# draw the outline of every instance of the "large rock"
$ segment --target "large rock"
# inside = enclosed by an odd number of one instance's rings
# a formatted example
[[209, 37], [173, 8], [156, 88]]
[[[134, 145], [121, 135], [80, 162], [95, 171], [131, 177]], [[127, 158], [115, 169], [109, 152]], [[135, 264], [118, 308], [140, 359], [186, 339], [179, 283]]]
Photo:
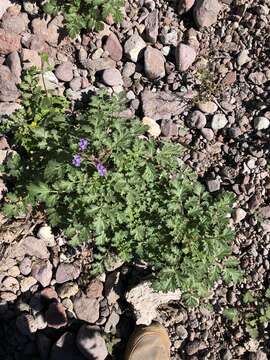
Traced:
[[105, 341], [101, 335], [98, 327], [85, 324], [81, 326], [77, 335], [76, 343], [78, 348], [85, 357], [89, 360], [103, 360], [107, 357], [108, 353]]
[[83, 293], [74, 299], [74, 310], [78, 319], [85, 321], [89, 323], [94, 324], [99, 318], [99, 309], [100, 307], [99, 300], [91, 298], [86, 297]]
[[21, 40], [20, 36], [14, 33], [12, 33], [0, 28], [0, 55], [6, 55], [12, 52], [17, 51], [20, 49], [21, 44], [20, 42]]
[[10, 12], [9, 10], [3, 15], [2, 20], [2, 22], [1, 27], [5, 30], [10, 33], [20, 34], [25, 31], [27, 30], [28, 25], [29, 21], [28, 16], [26, 13], [16, 13], [14, 14], [12, 10]]
[[58, 65], [55, 71], [55, 74], [59, 81], [68, 82], [72, 80], [73, 78], [73, 64], [70, 62], [66, 62], [62, 64]]
[[158, 307], [163, 304], [166, 304], [171, 301], [176, 300], [180, 300], [181, 296], [180, 290], [176, 290], [175, 292], [166, 292], [168, 293], [157, 292], [152, 289], [150, 282], [144, 282], [131, 289], [126, 295], [126, 299], [132, 306], [134, 310], [136, 318], [136, 325], [150, 325], [155, 318], [157, 317], [158, 313]]
[[151, 80], [161, 78], [165, 76], [165, 60], [163, 55], [159, 50], [152, 47], [148, 46], [144, 53], [144, 64], [146, 76]]
[[63, 26], [63, 18], [62, 16], [58, 16], [49, 22], [49, 18], [48, 20], [37, 18], [34, 19], [31, 24], [32, 29], [34, 34], [38, 36], [38, 38], [43, 40], [49, 44], [53, 46], [57, 45], [59, 43], [60, 31], [59, 29]]
[[122, 45], [120, 43], [117, 36], [113, 33], [111, 33], [108, 37], [106, 41], [104, 46], [104, 50], [107, 51], [112, 60], [116, 61], [120, 61], [122, 59], [123, 53]]
[[159, 26], [159, 13], [157, 9], [156, 9], [150, 13], [146, 19], [145, 24], [145, 34], [147, 41], [152, 42], [150, 43], [155, 44], [157, 41]]
[[16, 111], [17, 110], [21, 108], [21, 105], [17, 103], [13, 102], [0, 102], [0, 116], [6, 115], [10, 115]]
[[131, 61], [136, 62], [137, 62], [142, 50], [146, 47], [146, 43], [145, 42], [140, 36], [138, 33], [134, 33], [126, 42], [124, 46], [124, 50], [126, 55]]
[[76, 346], [76, 340], [75, 335], [71, 334], [73, 333], [65, 332], [53, 346], [51, 352], [49, 360], [63, 360], [61, 359], [70, 360], [85, 360], [85, 358], [79, 351]]
[[194, 48], [189, 45], [188, 45], [181, 43], [177, 46], [176, 51], [176, 65], [179, 71], [186, 71], [194, 62], [196, 58], [196, 52]]
[[114, 68], [110, 68], [112, 69], [105, 69], [102, 75], [102, 79], [105, 84], [109, 86], [119, 86], [123, 85], [123, 82], [121, 74], [119, 70]]
[[186, 102], [183, 95], [179, 95], [168, 92], [162, 91], [156, 92], [152, 92], [149, 90], [145, 90], [142, 94], [142, 106], [144, 115], [154, 120], [169, 119], [173, 116], [177, 116], [183, 112], [186, 106]]
[[27, 236], [27, 237], [23, 239], [17, 244], [13, 247], [10, 247], [10, 250], [8, 251], [8, 255], [13, 258], [17, 258], [22, 259], [27, 255], [35, 257], [41, 259], [48, 259], [49, 257], [49, 253], [43, 241], [39, 239], [32, 236]]
[[61, 263], [58, 267], [57, 269], [55, 278], [57, 283], [61, 284], [75, 279], [79, 277], [80, 273], [80, 269], [79, 266], [72, 264], [65, 263]]
[[48, 261], [42, 261], [42, 260], [34, 263], [32, 267], [32, 275], [43, 287], [47, 287], [50, 283], [52, 278], [52, 264]]
[[191, 9], [195, 2], [195, 0], [177, 0], [179, 1], [178, 4], [178, 13], [181, 15], [187, 12]]
[[17, 89], [16, 84], [17, 79], [16, 78], [12, 73], [8, 67], [4, 65], [0, 65], [0, 101], [6, 102], [4, 101], [11, 102], [16, 101], [20, 95], [20, 91]]
[[6, 59], [6, 63], [10, 69], [16, 80], [16, 83], [20, 83], [21, 81], [21, 76], [22, 68], [21, 64], [20, 57], [17, 51], [16, 51], [9, 54]]
[[201, 27], [208, 27], [216, 23], [218, 15], [221, 9], [221, 7], [218, 0], [196, 0], [196, 2], [193, 9], [193, 13], [194, 19], [197, 25]]

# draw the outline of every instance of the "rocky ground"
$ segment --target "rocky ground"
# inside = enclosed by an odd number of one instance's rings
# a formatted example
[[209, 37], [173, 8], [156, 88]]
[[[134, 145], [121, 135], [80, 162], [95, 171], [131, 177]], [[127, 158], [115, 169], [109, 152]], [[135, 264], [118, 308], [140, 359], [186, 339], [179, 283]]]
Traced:
[[[85, 359], [103, 360], [106, 355], [119, 359], [128, 337], [136, 323], [148, 323], [153, 317], [163, 323], [170, 332], [173, 359], [237, 359], [266, 360], [270, 353], [269, 329], [267, 323], [260, 327], [257, 339], [252, 339], [243, 320], [234, 322], [226, 319], [222, 313], [228, 307], [255, 314], [269, 286], [270, 212], [269, 142], [270, 116], [269, 90], [270, 86], [270, 5], [268, 0], [195, 0], [165, 0], [126, 0], [123, 22], [119, 26], [108, 18], [102, 32], [83, 34], [72, 40], [66, 35], [61, 15], [52, 19], [43, 16], [39, 2], [1, 0], [0, 6], [0, 115], [4, 118], [20, 106], [20, 92], [17, 86], [20, 82], [22, 71], [33, 65], [41, 67], [41, 53], [47, 52], [54, 70], [45, 72], [46, 87], [58, 93], [65, 92], [75, 105], [87, 98], [87, 94], [105, 86], [112, 93], [126, 92], [129, 103], [128, 116], [138, 115], [149, 126], [151, 136], [169, 138], [188, 147], [182, 159], [196, 171], [213, 196], [224, 189], [234, 192], [236, 199], [232, 222], [237, 234], [232, 250], [241, 260], [245, 280], [238, 286], [227, 286], [221, 282], [216, 285], [210, 300], [211, 308], [206, 305], [195, 311], [189, 311], [182, 307], [179, 294], [170, 294], [166, 297], [152, 293], [145, 281], [137, 288], [138, 281], [148, 278], [144, 268], [135, 265], [128, 266], [114, 259], [107, 264], [106, 273], [94, 280], [89, 278], [92, 258], [91, 248], [70, 248], [61, 234], [53, 235], [43, 217], [20, 219], [12, 222], [0, 216], [0, 359]], [[10, 150], [5, 139], [0, 139], [0, 163]], [[257, 300], [248, 306], [243, 296], [250, 289]], [[7, 186], [0, 180], [0, 200], [4, 195]], [[148, 307], [152, 310], [150, 315], [142, 310]], [[90, 350], [94, 342], [100, 345]]]

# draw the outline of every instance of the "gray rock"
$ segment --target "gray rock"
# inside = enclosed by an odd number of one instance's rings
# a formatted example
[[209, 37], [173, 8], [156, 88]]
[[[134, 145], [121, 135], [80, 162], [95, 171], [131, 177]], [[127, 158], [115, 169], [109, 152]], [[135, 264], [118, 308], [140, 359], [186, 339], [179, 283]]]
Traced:
[[13, 247], [11, 247], [9, 254], [12, 258], [22, 258], [26, 255], [32, 256], [41, 259], [48, 259], [49, 257], [49, 253], [43, 241], [39, 239], [32, 236], [28, 236], [22, 240], [17, 244]]
[[233, 216], [234, 222], [236, 223], [240, 223], [246, 216], [246, 211], [240, 208], [237, 208], [234, 213]]
[[187, 121], [189, 126], [193, 128], [201, 129], [205, 127], [207, 122], [205, 115], [200, 111], [199, 110], [194, 110], [190, 116]]
[[209, 180], [207, 181], [207, 185], [209, 192], [214, 192], [220, 190], [220, 180], [216, 179], [212, 179], [214, 180]]
[[196, 354], [200, 351], [206, 349], [207, 347], [205, 343], [199, 340], [195, 339], [194, 341], [188, 343], [186, 347], [186, 349], [187, 355], [191, 356]]
[[120, 61], [122, 58], [123, 54], [123, 50], [122, 46], [119, 41], [117, 36], [113, 33], [111, 33], [108, 37], [106, 41], [104, 46], [104, 50], [107, 51], [112, 60], [116, 61]]
[[49, 360], [59, 360], [63, 359], [68, 360], [85, 360], [85, 358], [79, 351], [76, 346], [76, 340], [75, 335], [74, 335], [70, 333], [66, 332], [60, 338], [53, 346], [51, 352]]
[[178, 11], [179, 15], [181, 15], [189, 11], [193, 6], [195, 2], [195, 0], [178, 0]]
[[21, 80], [21, 76], [22, 68], [21, 64], [20, 57], [17, 51], [16, 51], [9, 54], [6, 59], [6, 63], [10, 69], [16, 80], [15, 82], [18, 84]]
[[10, 115], [16, 111], [17, 110], [21, 108], [21, 105], [17, 103], [9, 102], [0, 102], [0, 116], [6, 115]]
[[218, 107], [215, 102], [211, 101], [207, 101], [205, 102], [199, 102], [197, 105], [198, 109], [204, 113], [209, 114], [213, 114], [217, 111]]
[[144, 115], [155, 120], [167, 119], [168, 121], [172, 116], [176, 116], [181, 114], [184, 110], [186, 106], [186, 103], [183, 97], [173, 93], [169, 92], [162, 91], [156, 92], [152, 92], [149, 90], [144, 90], [141, 97], [142, 101], [142, 106]]
[[122, 73], [123, 77], [128, 78], [129, 78], [135, 73], [136, 69], [136, 65], [134, 63], [130, 62], [126, 62], [123, 69]]
[[165, 60], [163, 54], [157, 49], [148, 46], [145, 51], [144, 54], [144, 64], [146, 76], [151, 80], [161, 78], [165, 76]]
[[12, 52], [17, 51], [20, 49], [21, 45], [21, 39], [19, 35], [12, 33], [0, 28], [0, 55], [7, 55]]
[[12, 6], [12, 4], [10, 0], [1, 0], [0, 5], [0, 19], [1, 19], [3, 15], [10, 6]]
[[70, 82], [73, 78], [73, 65], [71, 62], [68, 62], [58, 65], [55, 71], [55, 75], [58, 79], [59, 80], [65, 82]]
[[248, 78], [253, 84], [258, 85], [262, 85], [266, 82], [268, 81], [268, 80], [265, 74], [262, 72], [256, 71], [258, 72], [254, 72], [250, 74]]
[[155, 44], [157, 41], [159, 26], [159, 13], [157, 9], [156, 9], [150, 13], [147, 17], [145, 21], [145, 34], [147, 41], [151, 42], [149, 43]]
[[98, 328], [84, 324], [81, 327], [77, 335], [76, 342], [78, 348], [85, 357], [90, 360], [103, 360], [107, 357], [108, 353], [105, 341], [101, 335]]
[[131, 61], [136, 62], [138, 61], [139, 56], [141, 52], [146, 46], [146, 44], [144, 40], [139, 36], [137, 32], [136, 32], [127, 40], [124, 46], [124, 50], [126, 55]]
[[73, 280], [79, 277], [80, 273], [80, 268], [76, 265], [66, 263], [62, 263], [58, 266], [55, 277], [56, 281], [58, 284], [65, 283], [65, 282]]
[[4, 101], [11, 102], [16, 101], [20, 95], [20, 91], [17, 89], [16, 84], [17, 80], [8, 67], [4, 65], [0, 65], [0, 101], [6, 102]]
[[238, 66], [242, 66], [247, 63], [251, 60], [249, 56], [248, 57], [249, 51], [245, 49], [243, 50], [238, 54], [237, 59], [237, 64]]
[[116, 66], [116, 62], [113, 60], [109, 58], [102, 58], [94, 60], [88, 59], [82, 62], [82, 65], [89, 71], [94, 73], [96, 72], [103, 71], [107, 69], [113, 68]]
[[181, 340], [185, 340], [188, 336], [188, 333], [186, 329], [183, 325], [178, 325], [176, 329], [176, 333]]
[[79, 295], [77, 295], [74, 300], [74, 310], [78, 319], [85, 321], [92, 324], [96, 322], [99, 318], [99, 309], [100, 307], [99, 300], [91, 298], [88, 298], [83, 294]]
[[114, 68], [110, 69], [105, 69], [102, 75], [102, 79], [105, 84], [109, 86], [119, 86], [123, 85], [123, 82], [121, 74], [119, 70]]
[[32, 262], [30, 258], [26, 257], [20, 262], [19, 268], [21, 273], [21, 274], [26, 276], [30, 274], [31, 272], [32, 266]]
[[26, 31], [28, 26], [29, 21], [28, 16], [26, 13], [19, 13], [15, 15], [11, 14], [8, 10], [3, 16], [2, 18], [2, 22], [1, 27], [6, 31], [9, 33], [20, 34]]
[[52, 278], [52, 264], [48, 261], [42, 261], [42, 260], [34, 263], [32, 267], [32, 275], [43, 287], [47, 287], [50, 283]]
[[180, 42], [176, 49], [176, 65], [179, 71], [186, 71], [194, 62], [196, 58], [196, 50], [192, 47], [189, 45], [184, 44]]
[[254, 118], [254, 126], [256, 130], [263, 130], [267, 129], [270, 125], [270, 120], [265, 117], [261, 116]]
[[211, 122], [211, 126], [214, 131], [217, 131], [224, 128], [227, 125], [228, 121], [225, 115], [220, 113], [214, 115]]
[[197, 0], [195, 4], [193, 9], [193, 13], [194, 19], [197, 25], [201, 27], [208, 27], [216, 23], [218, 15], [221, 9], [221, 7], [218, 0]]

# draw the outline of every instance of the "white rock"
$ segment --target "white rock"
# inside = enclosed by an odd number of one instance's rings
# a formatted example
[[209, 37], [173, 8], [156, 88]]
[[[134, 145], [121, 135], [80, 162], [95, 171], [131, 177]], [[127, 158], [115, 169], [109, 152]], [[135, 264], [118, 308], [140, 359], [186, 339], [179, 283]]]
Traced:
[[37, 281], [34, 277], [30, 276], [24, 278], [20, 280], [21, 291], [22, 293], [28, 291], [31, 287], [37, 283]]
[[161, 129], [159, 125], [159, 124], [156, 123], [156, 121], [149, 117], [144, 117], [142, 121], [144, 125], [147, 125], [148, 127], [148, 133], [154, 137], [156, 138], [157, 137], [161, 134]]
[[213, 114], [217, 111], [218, 107], [215, 102], [211, 101], [208, 101], [204, 102], [199, 102], [197, 105], [198, 109], [207, 114]]
[[126, 55], [131, 61], [136, 62], [137, 62], [139, 55], [142, 49], [146, 48], [146, 44], [144, 40], [136, 33], [135, 33], [127, 40], [124, 46], [124, 50]]
[[235, 224], [236, 223], [240, 223], [246, 216], [246, 211], [241, 208], [237, 208], [234, 213], [233, 216]]
[[153, 320], [157, 317], [158, 313], [158, 307], [163, 304], [167, 303], [174, 300], [180, 300], [181, 294], [179, 289], [174, 292], [169, 292], [165, 293], [159, 292], [155, 292], [152, 288], [150, 282], [143, 282], [129, 291], [126, 295], [127, 301], [133, 306], [136, 318], [136, 324], [141, 325], [150, 325]]
[[225, 115], [223, 114], [215, 114], [212, 119], [211, 126], [214, 131], [217, 131], [224, 128], [228, 122], [228, 121]]
[[256, 130], [263, 130], [268, 128], [270, 124], [269, 118], [268, 120], [266, 117], [259, 116], [261, 117], [256, 117], [254, 120], [254, 126]]
[[247, 63], [251, 60], [249, 56], [248, 55], [248, 50], [244, 49], [246, 50], [242, 50], [238, 55], [237, 58], [237, 62], [238, 66], [242, 66]]
[[[39, 84], [42, 88], [43, 90], [46, 87], [47, 90], [53, 90], [58, 88], [59, 86], [59, 82], [57, 78], [53, 72], [52, 71], [48, 71], [43, 74], [43, 78], [41, 73], [39, 76]], [[45, 83], [45, 86], [44, 88], [44, 84]], [[44, 83], [43, 83], [43, 81], [44, 79]]]
[[1, 0], [0, 3], [0, 19], [1, 19], [3, 15], [10, 6], [12, 6], [12, 4], [10, 0]]
[[52, 234], [51, 227], [47, 225], [43, 225], [45, 226], [40, 227], [37, 234], [37, 237], [44, 241], [47, 247], [51, 247], [55, 246], [56, 243], [55, 242], [54, 235]]

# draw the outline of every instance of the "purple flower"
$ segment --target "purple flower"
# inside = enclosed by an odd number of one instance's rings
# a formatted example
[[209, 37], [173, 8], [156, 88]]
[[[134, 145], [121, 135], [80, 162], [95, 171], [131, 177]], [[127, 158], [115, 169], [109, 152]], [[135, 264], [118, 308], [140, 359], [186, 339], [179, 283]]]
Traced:
[[78, 154], [76, 154], [73, 158], [72, 164], [76, 167], [80, 167], [81, 161], [81, 156]]
[[99, 175], [103, 177], [106, 176], [107, 172], [107, 171], [106, 167], [99, 162], [95, 162], [97, 163], [95, 165], [97, 170], [99, 174]]
[[81, 151], [85, 151], [86, 150], [88, 145], [88, 141], [87, 139], [81, 138], [79, 142], [79, 148]]

